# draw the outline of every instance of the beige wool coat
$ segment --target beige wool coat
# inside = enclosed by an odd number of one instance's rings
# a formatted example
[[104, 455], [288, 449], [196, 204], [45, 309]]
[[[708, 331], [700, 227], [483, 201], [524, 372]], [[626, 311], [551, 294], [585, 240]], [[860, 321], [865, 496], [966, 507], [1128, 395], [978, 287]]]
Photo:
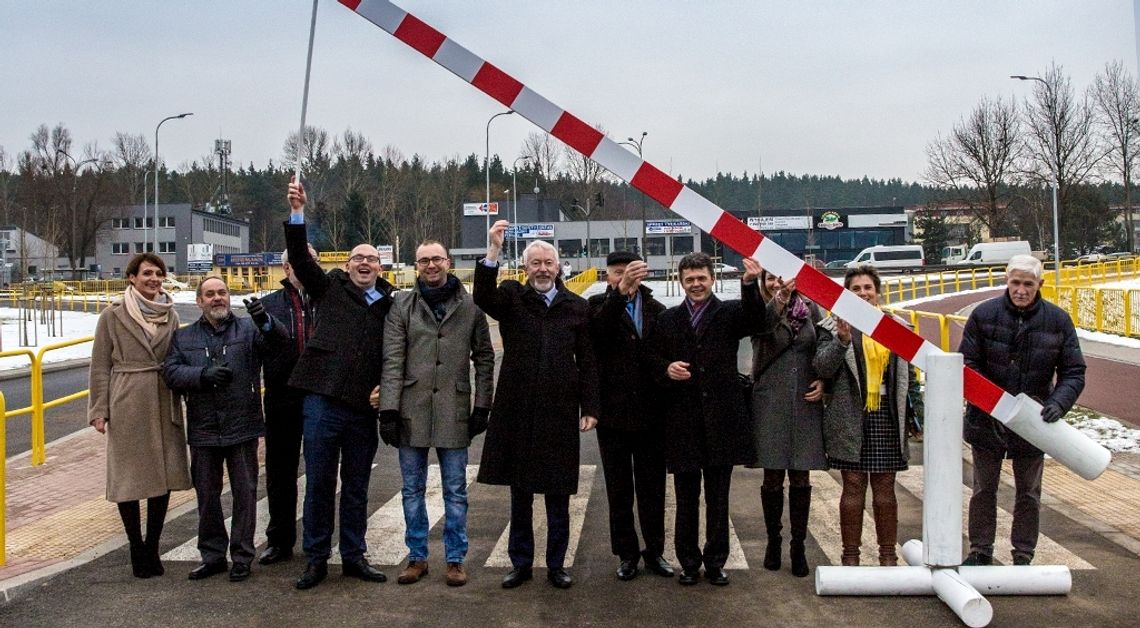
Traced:
[[159, 496], [173, 490], [185, 490], [191, 487], [181, 405], [161, 378], [162, 367], [173, 333], [178, 327], [177, 313], [172, 310], [169, 324], [159, 326], [159, 333], [149, 340], [119, 301], [103, 310], [98, 320], [89, 371], [89, 423], [100, 417], [107, 419], [107, 463], [106, 498], [115, 503]]

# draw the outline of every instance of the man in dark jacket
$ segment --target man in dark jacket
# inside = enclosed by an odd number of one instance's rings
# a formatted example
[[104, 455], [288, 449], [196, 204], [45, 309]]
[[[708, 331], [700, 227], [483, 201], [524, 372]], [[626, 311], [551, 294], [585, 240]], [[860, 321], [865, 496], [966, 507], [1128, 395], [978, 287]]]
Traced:
[[[1071, 318], [1065, 311], [1041, 298], [1039, 290], [1043, 282], [1041, 262], [1032, 256], [1018, 255], [1011, 259], [1006, 270], [1007, 290], [1003, 295], [980, 304], [971, 314], [965, 326], [960, 348], [966, 364], [1012, 394], [1024, 393], [1044, 404], [1041, 415], [1044, 422], [1054, 422], [1062, 418], [1075, 403], [1084, 386], [1086, 367]], [[1044, 461], [1042, 452], [975, 406], [969, 404], [965, 424], [965, 439], [973, 449], [973, 492], [969, 508], [970, 553], [963, 565], [991, 565], [996, 524], [996, 497], [1003, 457], [1012, 458], [1015, 487], [1015, 501], [1011, 533], [1013, 564], [1030, 565], [1038, 539], [1041, 486]]]
[[[703, 562], [707, 579], [714, 585], [728, 585], [728, 575], [722, 570], [729, 554], [729, 495], [732, 466], [749, 463], [752, 458], [751, 419], [744, 400], [752, 391], [740, 383], [737, 367], [739, 340], [753, 334], [760, 326], [762, 312], [757, 289], [742, 289], [743, 300], [721, 301], [713, 293], [714, 272], [712, 259], [705, 253], [692, 253], [682, 258], [678, 266], [680, 283], [686, 294], [685, 302], [662, 313], [648, 342], [651, 374], [662, 388], [666, 430], [666, 464], [674, 476], [676, 499], [675, 549], [682, 569], [680, 585], [696, 585]], [[699, 543], [699, 509], [703, 478], [706, 507], [706, 542], [702, 553]], [[760, 266], [746, 257], [742, 285], [754, 284], [760, 273]]]
[[569, 588], [573, 580], [562, 567], [569, 540], [569, 496], [577, 491], [579, 468], [579, 433], [591, 430], [597, 424], [598, 388], [596, 365], [590, 336], [587, 302], [560, 284], [557, 252], [548, 242], [536, 241], [527, 246], [522, 259], [528, 276], [526, 285], [509, 280], [496, 287], [499, 258], [508, 221], [499, 220], [490, 230], [487, 257], [476, 265], [473, 294], [475, 304], [498, 322], [504, 351], [478, 478], [482, 483], [511, 486], [511, 523], [508, 551], [514, 568], [502, 581], [503, 588], [515, 587], [532, 578], [533, 548], [532, 506], [534, 494], [544, 493], [548, 525], [546, 561], [550, 583], [559, 588]]
[[[651, 333], [665, 307], [652, 296], [652, 291], [641, 283], [648, 273], [648, 266], [634, 252], [618, 251], [607, 256], [607, 291], [589, 298], [591, 326], [601, 386], [601, 413], [605, 421], [597, 430], [608, 498], [611, 550], [620, 560], [616, 575], [621, 581], [637, 577], [639, 559], [644, 556], [646, 568], [661, 576], [672, 577], [674, 570], [663, 557], [665, 479], [664, 431], [652, 383], [644, 367], [643, 339]], [[634, 523], [635, 493], [638, 517], [645, 546], [642, 552]]]
[[306, 484], [303, 523], [303, 547], [309, 563], [295, 585], [299, 589], [313, 588], [327, 576], [327, 561], [330, 556], [339, 464], [341, 484], [339, 539], [343, 575], [373, 582], [385, 582], [386, 576], [366, 561], [367, 496], [372, 464], [379, 442], [376, 414], [369, 402], [369, 395], [380, 383], [384, 321], [391, 306], [392, 286], [379, 277], [380, 265], [378, 250], [366, 243], [353, 248], [344, 270], [336, 269], [325, 274], [309, 251], [304, 220], [305, 191], [298, 181], [289, 184], [290, 219], [285, 225], [287, 251], [294, 271], [315, 303], [316, 326], [290, 377], [289, 385], [307, 392], [303, 402]]
[[[261, 303], [267, 313], [282, 324], [285, 335], [280, 342], [270, 343], [264, 356], [265, 409], [266, 419], [265, 444], [265, 470], [269, 520], [266, 528], [267, 546], [259, 557], [259, 564], [267, 565], [291, 559], [296, 538], [297, 469], [300, 458], [303, 428], [302, 409], [305, 392], [288, 385], [289, 377], [313, 330], [314, 318], [312, 302], [289, 262], [287, 250], [282, 256], [282, 267], [286, 276], [280, 289], [266, 296]], [[317, 252], [309, 246], [310, 255], [315, 258]]]
[[[184, 397], [187, 410], [187, 438], [191, 455], [191, 473], [198, 504], [198, 544], [203, 562], [188, 574], [191, 580], [202, 579], [226, 570], [227, 541], [233, 563], [229, 577], [232, 582], [248, 579], [255, 550], [253, 541], [256, 522], [258, 460], [257, 456], [258, 440], [264, 430], [259, 381], [262, 337], [257, 327], [273, 328], [262, 309], [257, 321], [233, 316], [226, 283], [220, 277], [207, 277], [197, 287], [197, 303], [203, 314], [199, 320], [175, 332], [164, 366], [164, 378], [170, 388]], [[233, 500], [231, 528], [227, 539], [221, 502], [223, 464], [228, 472]]]

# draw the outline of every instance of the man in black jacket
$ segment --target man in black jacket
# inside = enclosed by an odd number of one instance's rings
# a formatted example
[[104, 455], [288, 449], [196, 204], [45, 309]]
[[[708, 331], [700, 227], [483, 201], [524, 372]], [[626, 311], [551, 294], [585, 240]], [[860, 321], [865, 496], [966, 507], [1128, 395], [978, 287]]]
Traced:
[[386, 582], [386, 576], [366, 561], [367, 496], [372, 462], [379, 443], [376, 413], [369, 404], [369, 394], [380, 384], [384, 319], [391, 306], [392, 286], [380, 278], [379, 252], [370, 244], [360, 244], [353, 248], [344, 270], [338, 269], [325, 273], [310, 254], [304, 221], [305, 191], [298, 181], [289, 184], [288, 199], [292, 210], [285, 231], [289, 261], [316, 305], [316, 326], [290, 377], [289, 385], [307, 392], [303, 403], [306, 483], [303, 523], [303, 547], [309, 563], [295, 585], [299, 589], [309, 589], [320, 583], [327, 575], [327, 561], [330, 556], [339, 464], [341, 487], [339, 527], [343, 575], [375, 582]]
[[[191, 580], [198, 580], [225, 571], [227, 543], [233, 563], [229, 577], [232, 582], [248, 579], [255, 550], [253, 541], [256, 522], [258, 460], [257, 456], [258, 438], [264, 431], [259, 381], [262, 336], [258, 329], [272, 331], [272, 321], [252, 303], [250, 308], [260, 312], [256, 319], [236, 318], [231, 311], [229, 294], [225, 282], [220, 277], [207, 277], [197, 287], [197, 303], [203, 314], [199, 320], [176, 331], [164, 364], [163, 376], [169, 387], [184, 397], [187, 410], [187, 438], [191, 454], [191, 473], [198, 504], [198, 545], [203, 562], [188, 574]], [[231, 528], [227, 539], [221, 502], [223, 465], [228, 472], [233, 500]]]
[[[1000, 296], [980, 304], [970, 315], [964, 329], [960, 349], [966, 364], [1014, 395], [1024, 393], [1043, 403], [1042, 420], [1049, 422], [1060, 420], [1075, 403], [1084, 386], [1086, 367], [1071, 318], [1064, 310], [1042, 299], [1039, 292], [1043, 271], [1041, 262], [1028, 254], [1011, 258], [1006, 270], [1007, 291]], [[992, 561], [996, 522], [996, 498], [1003, 458], [1012, 458], [1015, 487], [1015, 500], [1011, 533], [1013, 565], [1031, 564], [1038, 538], [1041, 488], [1044, 461], [1042, 452], [975, 406], [969, 404], [965, 424], [965, 439], [973, 448], [973, 494], [970, 501], [968, 526], [971, 551], [963, 565], [990, 565]]]
[[[648, 267], [636, 253], [616, 250], [607, 257], [607, 292], [589, 297], [591, 329], [599, 371], [602, 424], [597, 429], [609, 507], [609, 525], [612, 551], [620, 560], [616, 575], [621, 581], [636, 578], [640, 558], [644, 556], [647, 569], [661, 576], [672, 577], [674, 570], [663, 557], [665, 480], [664, 431], [652, 384], [643, 366], [643, 339], [654, 329], [658, 315], [666, 309], [641, 282], [648, 274]], [[634, 523], [635, 494], [638, 517], [645, 546], [642, 552]]]
[[[297, 470], [300, 458], [303, 428], [302, 409], [305, 391], [288, 386], [289, 377], [313, 330], [314, 318], [312, 302], [289, 262], [287, 250], [282, 254], [282, 267], [286, 277], [281, 281], [282, 287], [262, 299], [261, 303], [267, 313], [282, 324], [286, 337], [267, 346], [263, 367], [265, 388], [264, 403], [266, 419], [265, 438], [265, 470], [269, 520], [266, 528], [267, 546], [259, 557], [259, 564], [267, 565], [291, 559], [296, 539]], [[316, 251], [310, 246], [310, 255], [316, 259]]]

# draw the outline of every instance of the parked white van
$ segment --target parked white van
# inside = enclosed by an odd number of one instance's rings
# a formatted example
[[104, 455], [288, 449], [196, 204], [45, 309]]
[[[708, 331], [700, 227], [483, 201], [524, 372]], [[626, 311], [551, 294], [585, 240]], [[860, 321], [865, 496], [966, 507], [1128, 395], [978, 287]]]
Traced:
[[921, 268], [925, 263], [922, 245], [877, 245], [863, 250], [851, 261], [846, 264], [847, 268], [854, 268], [864, 265], [869, 265], [879, 269], [908, 269]]
[[972, 246], [964, 258], [953, 263], [957, 265], [995, 265], [1006, 264], [1014, 255], [1031, 255], [1032, 251], [1028, 241], [1021, 240], [1013, 241], [979, 243]]

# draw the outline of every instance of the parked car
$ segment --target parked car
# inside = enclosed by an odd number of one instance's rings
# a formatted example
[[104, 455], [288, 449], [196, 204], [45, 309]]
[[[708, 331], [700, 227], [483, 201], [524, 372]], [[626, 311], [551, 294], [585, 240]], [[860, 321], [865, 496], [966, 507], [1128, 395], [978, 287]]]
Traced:
[[826, 263], [825, 268], [828, 269], [842, 269], [847, 267], [847, 264], [852, 260], [834, 260]]
[[1105, 261], [1106, 257], [1104, 254], [1098, 253], [1089, 253], [1091, 254], [1082, 255], [1076, 258], [1075, 262], [1079, 265], [1084, 264], [1090, 264]]
[[919, 269], [925, 264], [923, 248], [919, 245], [876, 245], [862, 250], [856, 258], [845, 265], [849, 268], [854, 268], [864, 265], [869, 265], [879, 269], [899, 269], [904, 270]]
[[740, 272], [736, 266], [718, 262], [714, 264], [714, 272], [718, 274], [733, 273]]
[[943, 258], [943, 264], [968, 265], [993, 265], [1006, 264], [1014, 255], [1031, 255], [1032, 253], [1029, 242], [1024, 240], [1015, 241], [987, 242], [974, 244], [960, 259], [953, 259], [953, 255]]
[[1135, 253], [1123, 252], [1113, 252], [1115, 253], [1110, 253], [1105, 256], [1105, 261], [1111, 261], [1124, 260], [1131, 259], [1135, 257]]
[[163, 278], [162, 289], [167, 292], [177, 292], [190, 289], [189, 284], [170, 277]]

